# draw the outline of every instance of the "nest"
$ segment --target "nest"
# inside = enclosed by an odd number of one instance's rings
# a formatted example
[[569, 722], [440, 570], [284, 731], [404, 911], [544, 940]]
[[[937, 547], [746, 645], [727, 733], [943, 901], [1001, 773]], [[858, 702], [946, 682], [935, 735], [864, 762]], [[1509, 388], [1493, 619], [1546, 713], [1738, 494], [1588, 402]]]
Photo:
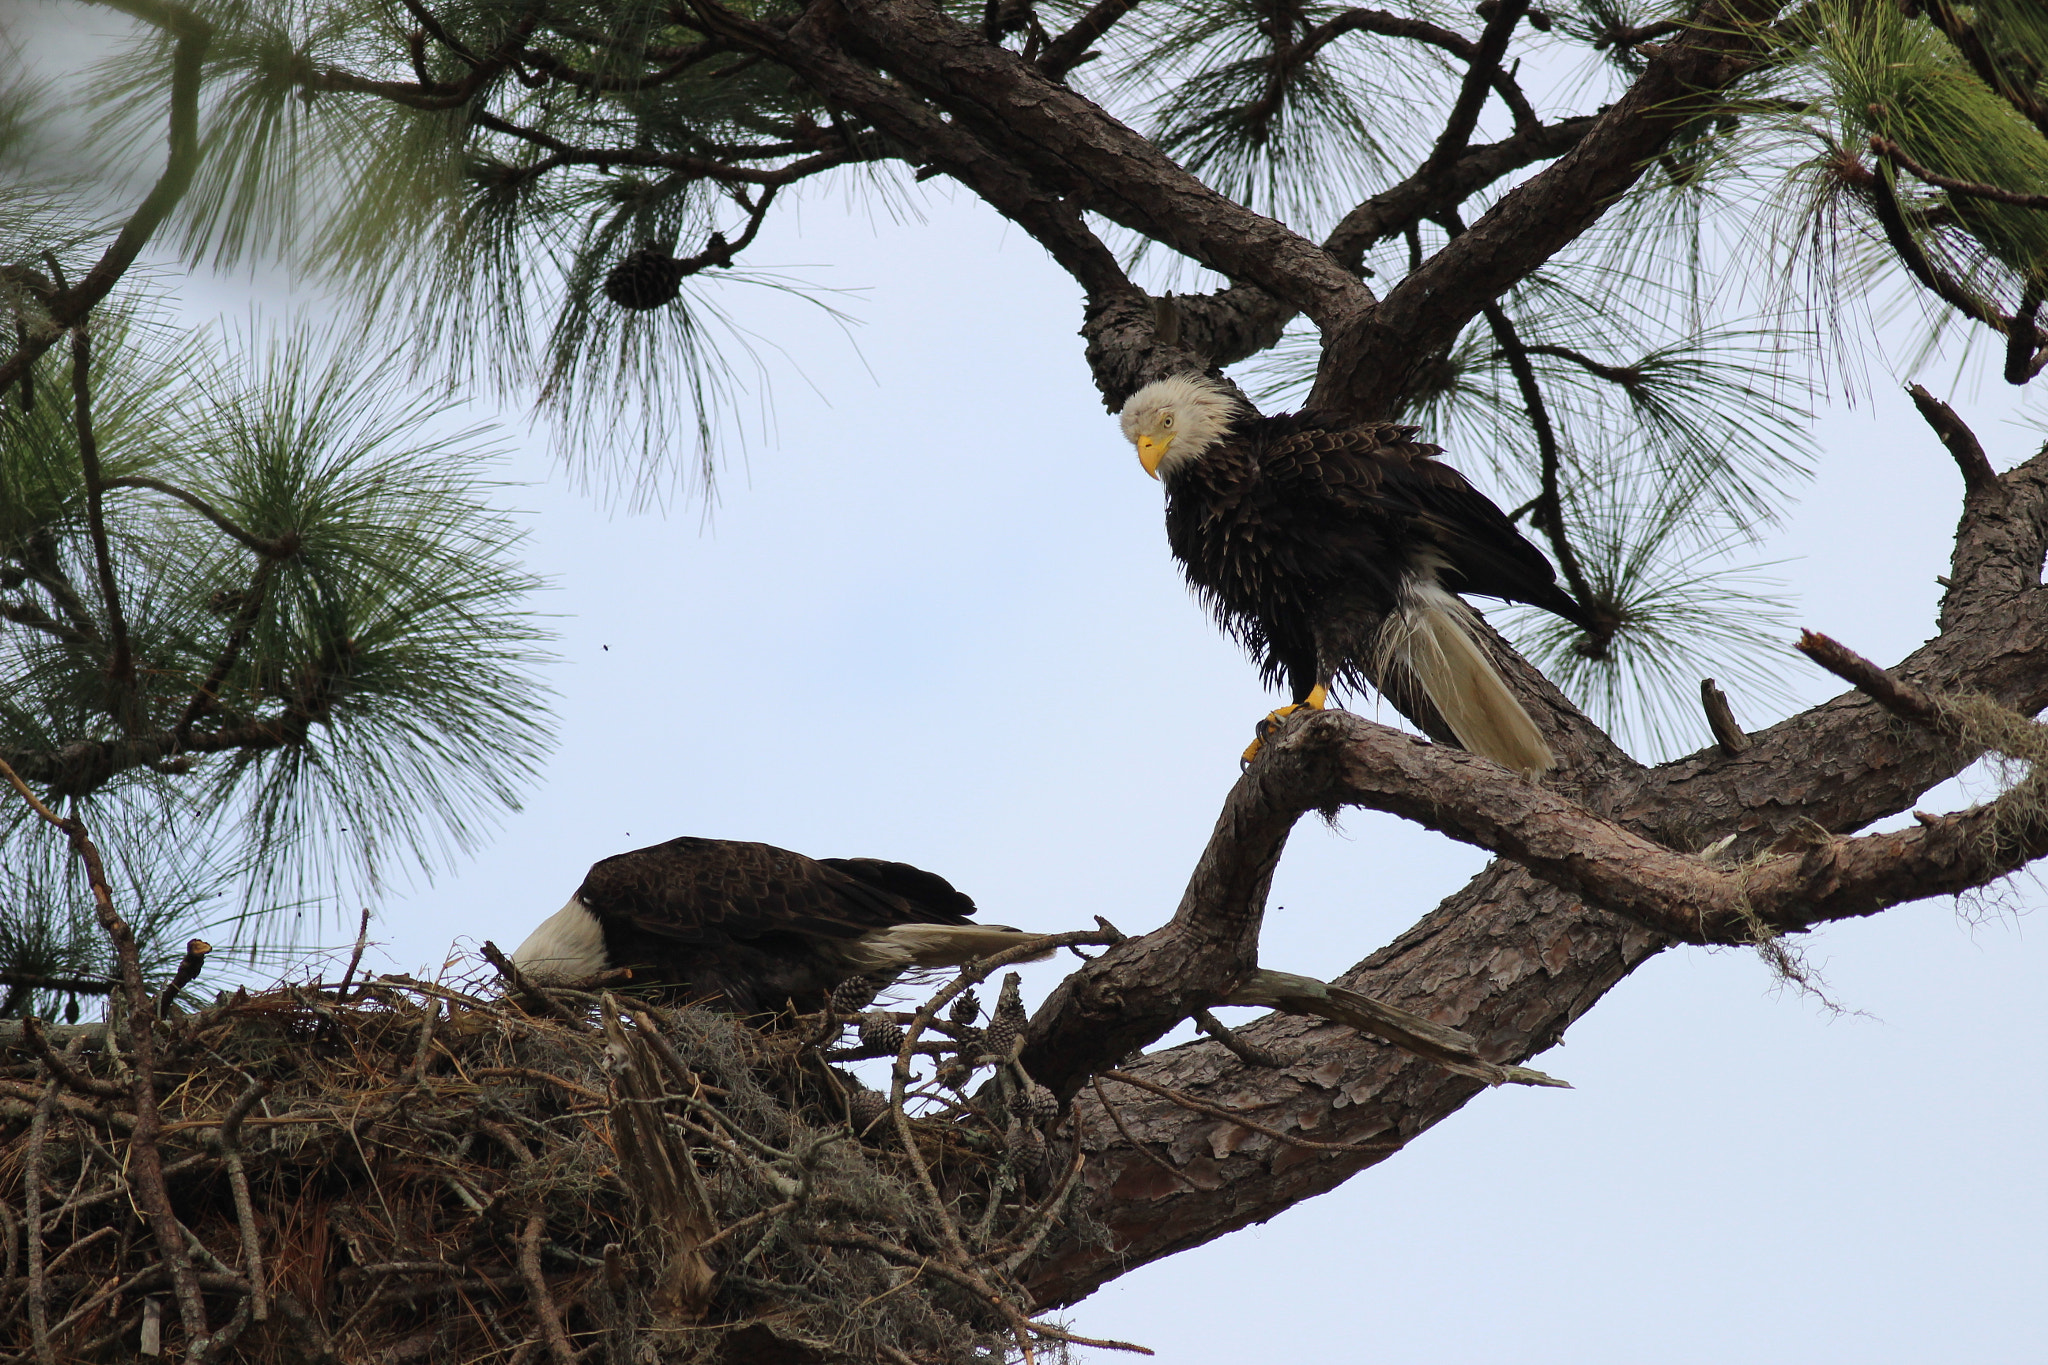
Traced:
[[[583, 992], [525, 989], [507, 997], [388, 976], [354, 992], [302, 986], [223, 998], [207, 1009], [156, 1021], [142, 1040], [120, 1026], [25, 1029], [0, 1066], [0, 1351], [46, 1364], [166, 1355], [194, 1362], [759, 1362], [988, 1362], [1041, 1355], [1082, 1339], [1032, 1319], [1016, 1276], [1058, 1236], [1087, 1235], [1062, 1214], [1082, 1162], [1069, 1119], [1014, 1066], [1015, 1009], [977, 1029], [964, 976], [915, 1013], [810, 1016], [761, 1031], [715, 1013]], [[879, 1054], [897, 1057], [891, 1094], [870, 1090], [833, 1063]], [[857, 1024], [861, 1044], [834, 1047]]]

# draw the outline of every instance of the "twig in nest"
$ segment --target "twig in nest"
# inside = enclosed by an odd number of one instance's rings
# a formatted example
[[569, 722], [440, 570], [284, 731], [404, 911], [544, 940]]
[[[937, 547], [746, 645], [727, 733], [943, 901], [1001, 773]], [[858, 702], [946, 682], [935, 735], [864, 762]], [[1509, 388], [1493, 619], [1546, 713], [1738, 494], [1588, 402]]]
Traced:
[[1034, 958], [1052, 948], [1111, 944], [1115, 931], [1106, 928], [1093, 932], [1081, 931], [1038, 937], [991, 956], [971, 961], [950, 983], [925, 1002], [905, 1029], [903, 1042], [891, 1070], [890, 1115], [907, 1160], [937, 1217], [951, 1254], [963, 1265], [970, 1259], [965, 1244], [917, 1146], [903, 1105], [910, 1078], [910, 1062], [920, 1036], [945, 1006], [1000, 967]]
[[559, 1310], [549, 1291], [540, 1265], [539, 1250], [546, 1219], [542, 1214], [534, 1214], [526, 1223], [519, 1239], [519, 1269], [548, 1349], [556, 1365], [576, 1365], [576, 1358], [562, 1325]]
[[1057, 1216], [1074, 1189], [1085, 1162], [1085, 1151], [1080, 1123], [1077, 1114], [1074, 1121], [1073, 1156], [1059, 1186], [1012, 1230], [1011, 1236], [1020, 1240], [1016, 1250], [1005, 1257], [1000, 1267], [1004, 1275], [1014, 1274], [1039, 1248], [1057, 1224]]
[[543, 1012], [564, 1023], [579, 1025], [584, 1022], [529, 981], [493, 942], [486, 940], [481, 947], [481, 954], [499, 973], [521, 998], [534, 1004]]
[[336, 992], [337, 1001], [348, 1002], [351, 983], [363, 957], [367, 944], [367, 933], [370, 921], [370, 909], [366, 906], [362, 908], [359, 929], [350, 957]]
[[38, 1365], [54, 1365], [55, 1359], [51, 1345], [48, 1323], [48, 1287], [44, 1264], [41, 1220], [42, 1156], [51, 1114], [55, 1107], [60, 1081], [53, 1073], [36, 1108], [31, 1124], [24, 1173], [29, 1311], [32, 1341]]
[[1241, 1111], [1222, 1106], [1212, 1105], [1172, 1088], [1119, 1071], [1106, 1070], [1098, 1074], [1103, 1079], [1118, 1081], [1156, 1094], [1184, 1108], [1218, 1117], [1291, 1146], [1309, 1150], [1360, 1153], [1392, 1152], [1400, 1150], [1404, 1144], [1399, 1142], [1327, 1143], [1300, 1138], [1254, 1121]]
[[[51, 1074], [54, 1081], [80, 1094], [97, 1098], [122, 1098], [128, 1094], [127, 1087], [97, 1078], [76, 1070], [48, 1044], [40, 1021], [31, 1016], [22, 1021], [21, 1036]], [[81, 1039], [73, 1038], [74, 1049]]]
[[429, 997], [421, 1016], [420, 1033], [413, 1060], [396, 1082], [400, 1090], [408, 1089], [424, 1081], [426, 1069], [430, 1061], [436, 1025], [440, 1017], [441, 1003], [438, 999]]
[[253, 1319], [258, 1322], [268, 1321], [267, 1279], [240, 1142], [241, 1127], [248, 1114], [273, 1088], [268, 1079], [252, 1080], [223, 1118], [219, 1136], [227, 1167], [243, 1250], [243, 1273], [252, 1286], [250, 1303]]

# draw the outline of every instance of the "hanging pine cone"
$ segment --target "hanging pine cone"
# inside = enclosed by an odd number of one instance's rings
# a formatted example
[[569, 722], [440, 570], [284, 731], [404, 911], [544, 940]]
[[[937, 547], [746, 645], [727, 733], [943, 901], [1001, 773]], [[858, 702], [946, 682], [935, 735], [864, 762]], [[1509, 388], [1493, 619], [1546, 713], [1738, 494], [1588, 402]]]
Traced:
[[974, 1070], [969, 1064], [956, 1058], [951, 1058], [939, 1064], [935, 1071], [935, 1080], [940, 1084], [957, 1092], [963, 1089], [971, 1078]]
[[849, 1107], [854, 1128], [858, 1132], [864, 1132], [888, 1112], [889, 1104], [887, 1097], [878, 1091], [863, 1089], [853, 1092], [849, 1099]]
[[634, 310], [650, 310], [671, 303], [678, 297], [684, 272], [683, 265], [658, 243], [651, 240], [626, 256], [608, 272], [603, 285], [604, 294], [619, 306]]
[[1037, 1124], [1043, 1124], [1058, 1118], [1059, 1104], [1054, 1094], [1049, 1088], [1034, 1082], [1017, 1098], [1016, 1105], [1019, 1112], [1030, 1121]]
[[902, 1046], [905, 1035], [902, 1027], [890, 1020], [872, 1016], [862, 1020], [859, 1029], [859, 1040], [864, 1049], [885, 1053], [898, 1053]]
[[957, 997], [950, 1007], [949, 1018], [955, 1024], [964, 1027], [973, 1025], [980, 1013], [979, 1002], [974, 992], [969, 990]]

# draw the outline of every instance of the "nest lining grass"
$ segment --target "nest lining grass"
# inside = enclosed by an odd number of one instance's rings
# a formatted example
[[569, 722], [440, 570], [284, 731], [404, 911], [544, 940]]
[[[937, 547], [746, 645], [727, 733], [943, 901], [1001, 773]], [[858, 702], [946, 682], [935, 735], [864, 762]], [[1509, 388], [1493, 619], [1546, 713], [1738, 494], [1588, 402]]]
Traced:
[[[1014, 1273], [1058, 1232], [1081, 1158], [1051, 1116], [1004, 1109], [999, 1086], [945, 1098], [927, 1084], [922, 1118], [828, 1066], [820, 1045], [841, 1035], [831, 1020], [760, 1030], [715, 1013], [567, 991], [500, 999], [446, 985], [387, 976], [351, 995], [302, 986], [234, 996], [155, 1025], [157, 1135], [144, 1135], [128, 1054], [98, 1048], [85, 1030], [31, 1031], [0, 1057], [0, 1358], [46, 1365], [163, 1355], [191, 1362], [601, 1362], [605, 1365], [991, 1362], [1061, 1354], [1074, 1336], [1032, 1320]], [[166, 1255], [152, 1220], [146, 1141], [161, 1166], [160, 1187], [185, 1244], [182, 1266]], [[973, 1030], [956, 1030], [955, 1072], [972, 1067]], [[946, 1045], [905, 1046], [901, 1056], [930, 1062]]]

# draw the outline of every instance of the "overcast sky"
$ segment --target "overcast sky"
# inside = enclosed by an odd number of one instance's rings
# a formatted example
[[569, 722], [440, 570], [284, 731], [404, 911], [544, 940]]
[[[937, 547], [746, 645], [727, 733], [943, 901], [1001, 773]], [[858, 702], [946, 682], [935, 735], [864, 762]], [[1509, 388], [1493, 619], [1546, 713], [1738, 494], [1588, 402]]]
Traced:
[[[1050, 930], [1087, 926], [1097, 913], [1136, 933], [1168, 918], [1231, 782], [1251, 723], [1275, 701], [1186, 595], [1165, 547], [1159, 493], [1101, 408], [1081, 356], [1077, 289], [1034, 245], [968, 197], [925, 186], [926, 221], [901, 222], [825, 193], [778, 217], [749, 260], [851, 294], [854, 340], [785, 295], [733, 295], [753, 329], [792, 357], [770, 359], [772, 431], [729, 453], [717, 501], [628, 516], [569, 484], [516, 413], [507, 502], [528, 514], [530, 566], [550, 580], [561, 740], [541, 784], [480, 856], [375, 907], [384, 966], [430, 970], [489, 936], [508, 948], [568, 895], [593, 859], [681, 834], [763, 840], [809, 853], [906, 859], [950, 877], [992, 920]], [[1268, 1224], [1128, 1275], [1070, 1313], [1078, 1331], [1150, 1344], [1166, 1362], [1357, 1359], [1451, 1364], [2040, 1361], [2048, 1338], [2048, 1199], [2040, 1158], [2048, 1111], [2048, 971], [2030, 879], [1969, 910], [1931, 901], [1811, 936], [1840, 1015], [1779, 986], [1751, 952], [1674, 950], [1636, 971], [1537, 1063], [1578, 1088], [1488, 1092], [1391, 1161]], [[1767, 556], [1796, 591], [1799, 621], [1889, 662], [1927, 637], [1959, 503], [1960, 478], [1873, 354], [1874, 392], [1823, 414], [1821, 472]], [[1267, 966], [1330, 977], [1390, 939], [1483, 865], [1480, 854], [1387, 817], [1350, 812], [1337, 832], [1303, 821], [1279, 870], [1261, 956]], [[2011, 395], [1949, 365], [1912, 374], [1955, 402], [2003, 468], [2039, 447], [2041, 421], [2013, 425]], [[201, 280], [183, 296], [193, 318], [248, 316], [249, 285]], [[1785, 677], [1808, 705], [1839, 690], [1786, 649]], [[1753, 729], [1780, 719], [1735, 695], [1736, 716]], [[293, 299], [271, 283], [254, 290], [271, 316]], [[1943, 810], [1971, 799], [1949, 787], [1922, 803]]]

